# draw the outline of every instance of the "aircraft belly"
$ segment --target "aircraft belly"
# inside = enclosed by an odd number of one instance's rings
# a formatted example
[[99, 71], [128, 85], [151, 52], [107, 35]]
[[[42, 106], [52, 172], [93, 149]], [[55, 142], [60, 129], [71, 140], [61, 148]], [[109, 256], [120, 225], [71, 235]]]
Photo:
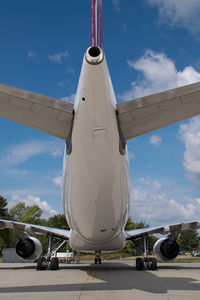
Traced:
[[[95, 242], [97, 243], [109, 240], [123, 229], [127, 214], [128, 206], [128, 187], [124, 175], [124, 163], [123, 158], [118, 154], [118, 158], [114, 157], [112, 150], [109, 154], [108, 148], [106, 149], [103, 142], [97, 142], [91, 148], [84, 151], [84, 145], [85, 141], [82, 141], [82, 145], [74, 160], [71, 156], [68, 161], [68, 168], [71, 172], [70, 177], [70, 181], [67, 190], [68, 191], [66, 207], [67, 215], [70, 216], [69, 222], [72, 228], [81, 236], [86, 240]], [[75, 169], [72, 165], [76, 165]]]
[[72, 232], [72, 233], [69, 240], [70, 246], [72, 249], [83, 252], [109, 252], [118, 251], [123, 249], [125, 245], [125, 237], [123, 232], [122, 232], [117, 236], [106, 242], [96, 243], [84, 240], [84, 239], [80, 237], [74, 232]]

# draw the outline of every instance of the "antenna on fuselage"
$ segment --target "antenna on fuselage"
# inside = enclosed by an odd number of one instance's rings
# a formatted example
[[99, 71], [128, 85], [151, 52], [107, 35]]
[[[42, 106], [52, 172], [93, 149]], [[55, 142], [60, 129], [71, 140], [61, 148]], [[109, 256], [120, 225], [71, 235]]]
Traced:
[[103, 0], [91, 0], [91, 46], [98, 47], [102, 48], [103, 46]]

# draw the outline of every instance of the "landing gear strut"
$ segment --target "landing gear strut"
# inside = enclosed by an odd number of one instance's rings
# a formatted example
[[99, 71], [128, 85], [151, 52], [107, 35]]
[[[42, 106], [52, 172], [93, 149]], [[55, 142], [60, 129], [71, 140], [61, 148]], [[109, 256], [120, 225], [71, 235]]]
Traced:
[[157, 270], [157, 262], [156, 258], [150, 257], [148, 257], [148, 236], [144, 236], [143, 238], [144, 244], [144, 253], [143, 258], [136, 258], [136, 269], [141, 271], [145, 269], [152, 270]]
[[67, 241], [63, 239], [59, 239], [57, 243], [52, 248], [53, 235], [51, 234], [49, 235], [48, 236], [48, 247], [47, 254], [43, 257], [39, 258], [37, 262], [37, 270], [44, 270], [48, 268], [51, 270], [58, 270], [59, 268], [59, 261], [57, 257], [56, 258], [56, 253]]
[[96, 264], [101, 264], [101, 252], [96, 252], [95, 263]]

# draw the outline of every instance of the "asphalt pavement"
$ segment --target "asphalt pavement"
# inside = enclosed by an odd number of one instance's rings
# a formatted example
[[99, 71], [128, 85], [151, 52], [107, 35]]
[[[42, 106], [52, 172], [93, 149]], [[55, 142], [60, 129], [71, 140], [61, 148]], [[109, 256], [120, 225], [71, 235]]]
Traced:
[[42, 271], [36, 271], [35, 264], [0, 264], [0, 299], [4, 300], [9, 299], [52, 299], [57, 300], [62, 299], [73, 300], [99, 299], [116, 300], [120, 299], [124, 300], [129, 299], [143, 300], [144, 299], [152, 300], [160, 299], [167, 300], [200, 299], [200, 263], [172, 263], [158, 264], [158, 271], [137, 271], [135, 268], [135, 261], [103, 261], [102, 265], [95, 265], [91, 262], [86, 262], [78, 264], [61, 264], [59, 271], [52, 271], [48, 270]]

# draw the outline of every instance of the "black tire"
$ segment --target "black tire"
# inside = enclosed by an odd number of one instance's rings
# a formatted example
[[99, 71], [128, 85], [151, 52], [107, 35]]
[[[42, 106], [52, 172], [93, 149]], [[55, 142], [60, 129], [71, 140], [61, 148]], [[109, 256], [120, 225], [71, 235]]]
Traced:
[[44, 257], [42, 257], [38, 259], [37, 264], [37, 268], [35, 269], [42, 271], [40, 270], [45, 270], [46, 268], [46, 258]]
[[56, 258], [56, 270], [60, 269], [59, 268], [59, 260], [60, 259]]
[[52, 258], [50, 264], [50, 269], [53, 270], [58, 270], [59, 267], [59, 263], [58, 258]]
[[95, 258], [95, 264], [97, 264], [97, 258]]
[[144, 260], [141, 258], [136, 258], [136, 269], [140, 271], [144, 270]]
[[149, 269], [152, 270], [157, 270], [157, 262], [156, 258], [149, 258]]

